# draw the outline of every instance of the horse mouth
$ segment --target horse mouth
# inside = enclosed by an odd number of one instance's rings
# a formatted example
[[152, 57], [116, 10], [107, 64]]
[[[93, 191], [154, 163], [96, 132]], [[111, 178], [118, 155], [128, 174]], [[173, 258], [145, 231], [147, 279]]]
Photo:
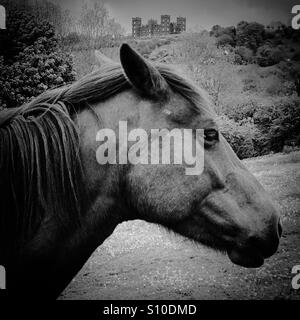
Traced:
[[233, 249], [227, 250], [227, 253], [230, 260], [235, 264], [243, 267], [250, 268], [256, 268], [261, 267], [264, 263], [264, 256], [258, 251], [254, 249], [248, 248], [246, 249]]

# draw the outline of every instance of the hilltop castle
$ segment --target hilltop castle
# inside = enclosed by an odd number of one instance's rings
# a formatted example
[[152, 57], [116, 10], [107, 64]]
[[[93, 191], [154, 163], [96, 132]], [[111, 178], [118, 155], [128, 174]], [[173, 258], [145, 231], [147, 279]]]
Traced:
[[177, 17], [176, 22], [170, 22], [170, 15], [161, 15], [161, 22], [159, 25], [155, 19], [150, 19], [146, 25], [142, 25], [142, 18], [138, 17], [132, 18], [132, 35], [134, 38], [147, 37], [159, 36], [169, 34], [176, 34], [186, 31], [186, 17]]

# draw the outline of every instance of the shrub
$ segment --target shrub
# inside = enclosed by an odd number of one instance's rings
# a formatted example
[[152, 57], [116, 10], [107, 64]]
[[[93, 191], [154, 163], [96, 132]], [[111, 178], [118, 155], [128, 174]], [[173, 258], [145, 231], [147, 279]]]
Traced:
[[288, 94], [292, 92], [291, 88], [289, 88], [288, 84], [290, 84], [286, 81], [284, 81], [278, 77], [274, 76], [272, 76], [268, 78], [268, 82], [266, 84], [266, 91], [269, 95], [273, 96], [280, 95]]
[[157, 48], [161, 47], [161, 46], [170, 44], [172, 40], [168, 39], [164, 39], [154, 38], [152, 39], [146, 40], [142, 40], [138, 42], [134, 42], [130, 43], [137, 51], [145, 57], [148, 58], [153, 51]]
[[298, 98], [284, 97], [286, 98], [281, 98], [277, 101], [274, 101], [272, 105], [264, 106], [259, 107], [253, 116], [254, 122], [265, 136], [268, 142], [268, 149], [277, 152], [282, 151], [285, 144], [289, 144], [300, 145], [300, 104]]
[[274, 65], [278, 63], [284, 59], [284, 54], [279, 48], [275, 48], [271, 47], [268, 45], [264, 45], [258, 48], [256, 57], [257, 61], [258, 64], [263, 67], [270, 66]]
[[234, 46], [235, 43], [233, 37], [227, 34], [223, 34], [221, 35], [217, 38], [217, 39], [216, 43], [218, 47], [221, 46], [226, 46], [231, 45], [229, 46]]
[[251, 99], [251, 96], [250, 98], [244, 97], [245, 98], [241, 100], [243, 101], [237, 101], [223, 107], [223, 111], [225, 115], [237, 122], [245, 119], [253, 117], [257, 107], [257, 101]]
[[300, 62], [300, 53], [298, 52], [297, 52], [293, 54], [292, 59], [293, 60], [299, 62]]
[[253, 74], [248, 74], [243, 80], [243, 91], [258, 92], [259, 90], [259, 77], [257, 76], [253, 76]]
[[294, 32], [292, 36], [292, 41], [295, 43], [299, 43], [300, 39], [300, 34], [299, 30], [294, 30]]
[[246, 119], [242, 121], [237, 122], [223, 115], [224, 116], [219, 117], [219, 123], [220, 129], [222, 133], [237, 155], [240, 159], [252, 157], [256, 156], [260, 154], [260, 147], [263, 143], [261, 140], [261, 136], [259, 131], [251, 119]]
[[230, 37], [232, 42], [231, 45], [235, 45], [236, 28], [233, 26], [228, 27], [224, 28], [218, 25], [214, 25], [211, 30], [209, 34], [211, 35], [209, 36], [221, 37], [224, 35], [226, 35]]
[[74, 46], [80, 43], [81, 40], [79, 34], [75, 32], [72, 32], [70, 33], [66, 36], [63, 38], [62, 39], [62, 43], [67, 46]]
[[[22, 20], [25, 15], [31, 17], [30, 28], [24, 29], [31, 34], [24, 33], [22, 39], [24, 39], [23, 44], [18, 54], [9, 63], [2, 58], [0, 61], [0, 105], [3, 107], [16, 107], [30, 100], [31, 98], [40, 94], [47, 89], [66, 84], [75, 79], [75, 74], [72, 70], [73, 66], [72, 57], [68, 54], [59, 49], [57, 41], [54, 35], [54, 28], [45, 22], [45, 28], [40, 27], [41, 23], [35, 21], [31, 15], [23, 13], [16, 16]], [[14, 25], [17, 29], [16, 34], [18, 34], [20, 26], [24, 22], [16, 23], [17, 19], [12, 19], [16, 22], [9, 27], [12, 33]], [[34, 34], [39, 37], [32, 37], [32, 31], [36, 25], [40, 32], [34, 31]], [[29, 44], [34, 40], [33, 44]]]
[[210, 36], [214, 36], [217, 37], [221, 35], [224, 29], [225, 28], [223, 28], [219, 25], [214, 25], [211, 30], [210, 32]]
[[238, 64], [247, 64], [252, 63], [253, 59], [253, 51], [250, 49], [244, 46], [240, 46], [235, 48], [235, 62]]
[[254, 22], [249, 23], [244, 21], [241, 21], [241, 22], [237, 24], [236, 35], [236, 42], [237, 46], [244, 46], [256, 52], [257, 49], [263, 42], [265, 34], [265, 29], [263, 25], [258, 23]]
[[287, 80], [291, 81], [292, 85], [292, 91], [295, 91], [297, 94], [299, 98], [300, 94], [300, 65], [298, 62], [294, 62], [290, 61], [289, 62], [285, 61], [286, 62], [281, 62], [279, 65], [279, 69], [284, 73]]
[[43, 21], [37, 21], [31, 14], [19, 11], [15, 11], [14, 8], [10, 8], [7, 12], [7, 29], [6, 31], [9, 42], [6, 47], [0, 49], [0, 55], [3, 55], [7, 61], [7, 63], [11, 63], [16, 60], [16, 56], [21, 52], [27, 47], [33, 45], [40, 37], [44, 37], [48, 39], [53, 39], [55, 36], [55, 32], [54, 27], [47, 22]]

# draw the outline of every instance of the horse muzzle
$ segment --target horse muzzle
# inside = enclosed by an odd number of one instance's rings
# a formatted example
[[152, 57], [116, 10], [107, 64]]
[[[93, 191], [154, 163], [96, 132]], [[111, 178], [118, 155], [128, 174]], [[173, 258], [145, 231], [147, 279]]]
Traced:
[[251, 201], [245, 197], [238, 195], [235, 197], [229, 192], [218, 191], [211, 194], [201, 203], [200, 211], [202, 215], [211, 226], [211, 229], [215, 229], [213, 233], [215, 237], [223, 239], [225, 249], [231, 261], [236, 264], [245, 267], [259, 267], [263, 264], [265, 259], [273, 255], [277, 251], [282, 231], [282, 226], [277, 208], [272, 203], [268, 198], [266, 194], [262, 192], [260, 196], [253, 197]]
[[282, 224], [279, 218], [276, 229], [271, 231], [267, 235], [262, 237], [256, 236], [251, 236], [243, 241], [237, 245], [227, 250], [228, 256], [233, 263], [244, 267], [251, 268], [255, 268], [259, 267], [263, 265], [265, 259], [270, 257], [276, 253], [278, 249], [279, 243], [280, 238], [282, 234]]

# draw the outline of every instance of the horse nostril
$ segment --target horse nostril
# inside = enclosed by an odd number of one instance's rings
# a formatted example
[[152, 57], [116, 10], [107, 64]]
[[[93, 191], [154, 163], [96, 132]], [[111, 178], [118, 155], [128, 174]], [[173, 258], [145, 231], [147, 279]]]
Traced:
[[283, 229], [282, 228], [282, 224], [280, 219], [279, 218], [278, 227], [278, 231], [279, 239], [281, 237]]

